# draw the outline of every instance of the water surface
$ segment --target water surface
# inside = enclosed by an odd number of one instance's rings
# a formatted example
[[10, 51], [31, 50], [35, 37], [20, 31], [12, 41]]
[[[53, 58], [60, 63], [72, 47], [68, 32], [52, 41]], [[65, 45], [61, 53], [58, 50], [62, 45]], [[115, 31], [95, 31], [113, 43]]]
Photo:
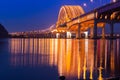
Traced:
[[115, 77], [120, 75], [120, 41], [119, 39], [111, 40], [101, 39], [97, 40], [89, 39], [43, 39], [16, 39], [12, 38], [14, 39], [1, 39], [0, 42], [0, 80], [49, 80], [58, 80], [60, 75], [61, 76], [65, 76], [67, 80], [87, 79], [92, 79], [96, 80], [96, 79], [100, 80], [112, 77]]

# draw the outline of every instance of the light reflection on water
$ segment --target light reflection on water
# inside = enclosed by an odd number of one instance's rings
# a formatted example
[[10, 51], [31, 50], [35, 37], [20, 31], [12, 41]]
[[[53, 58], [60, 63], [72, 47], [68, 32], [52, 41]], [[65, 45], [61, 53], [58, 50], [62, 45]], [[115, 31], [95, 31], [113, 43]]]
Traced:
[[120, 64], [120, 49], [119, 44], [120, 46], [120, 41], [119, 39], [113, 40], [108, 40], [100, 39], [102, 40], [83, 39], [79, 39], [81, 40], [75, 39], [10, 39], [9, 41], [9, 45], [11, 56], [11, 65], [14, 66], [40, 66], [42, 65], [53, 66], [57, 67], [59, 75], [60, 76], [65, 76], [68, 80], [85, 79], [96, 79], [101, 80], [104, 78], [106, 78], [118, 76], [120, 75], [120, 68], [119, 70]]

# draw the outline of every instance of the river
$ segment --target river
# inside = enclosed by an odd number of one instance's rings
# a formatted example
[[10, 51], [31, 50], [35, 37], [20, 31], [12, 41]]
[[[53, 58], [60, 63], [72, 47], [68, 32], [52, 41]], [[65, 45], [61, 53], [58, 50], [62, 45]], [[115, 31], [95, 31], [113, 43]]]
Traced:
[[20, 38], [12, 38], [10, 39], [1, 39], [0, 42], [0, 80], [59, 80], [59, 76], [65, 76], [67, 80], [87, 79], [100, 80], [107, 79], [112, 77], [116, 77], [120, 76], [120, 39], [115, 39], [111, 40], [105, 39], [97, 39], [99, 40], [88, 39], [42, 39], [28, 38], [30, 39]]

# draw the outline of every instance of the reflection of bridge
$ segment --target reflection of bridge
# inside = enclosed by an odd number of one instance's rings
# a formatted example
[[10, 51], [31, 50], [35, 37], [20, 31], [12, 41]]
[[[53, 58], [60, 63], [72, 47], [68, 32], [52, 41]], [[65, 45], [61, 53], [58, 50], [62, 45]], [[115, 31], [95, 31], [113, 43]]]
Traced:
[[57, 26], [58, 31], [64, 30], [67, 31], [71, 31], [69, 32], [73, 31], [77, 32], [77, 38], [78, 38], [82, 37], [80, 35], [80, 33], [86, 31], [90, 28], [91, 29], [90, 32], [92, 38], [96, 38], [97, 36], [97, 28], [100, 27], [102, 28], [102, 35], [104, 38], [104, 32], [105, 34], [104, 29], [106, 27], [104, 27], [106, 23], [110, 24], [111, 36], [112, 38], [114, 33], [113, 31], [115, 30], [113, 28], [115, 23], [119, 23], [120, 21], [120, 1], [116, 1], [118, 2], [108, 4], [99, 8], [96, 9], [90, 12], [84, 14], [84, 13], [83, 9], [79, 6], [63, 6], [60, 11], [58, 19]]
[[[120, 75], [120, 67], [119, 69], [120, 63], [120, 49], [119, 51], [120, 46], [117, 44], [120, 44], [120, 43], [119, 39], [115, 40], [103, 40], [105, 39], [99, 40], [83, 39], [79, 40], [75, 39], [9, 39], [9, 45], [10, 59], [11, 66], [20, 67], [27, 67], [29, 66], [34, 68], [42, 66], [55, 67], [53, 68], [58, 69], [58, 75], [60, 76], [64, 76], [68, 79], [66, 80], [104, 80], [106, 77], [101, 75], [108, 75], [107, 77], [110, 77], [115, 75], [115, 78], [119, 73]], [[44, 73], [48, 76], [49, 76], [48, 73]], [[114, 80], [116, 79], [112, 79], [110, 80]], [[105, 68], [104, 69], [104, 70], [101, 69]], [[98, 72], [99, 70], [99, 74]]]
[[[71, 5], [62, 6], [59, 13], [58, 20], [56, 24], [56, 28], [54, 29], [49, 29], [49, 33], [48, 31], [40, 32], [42, 31], [26, 32], [22, 33], [23, 36], [27, 36], [30, 35], [28, 36], [34, 35], [32, 36], [38, 35], [40, 37], [53, 37], [58, 36], [56, 37], [62, 36], [66, 37], [66, 35], [72, 36], [71, 35], [71, 33], [75, 33], [77, 38], [81, 38], [81, 33], [88, 31], [90, 28], [90, 32], [91, 38], [97, 38], [97, 29], [98, 27], [102, 28], [102, 36], [104, 39], [105, 33], [105, 23], [110, 24], [111, 36], [112, 37], [113, 37], [114, 31], [114, 25], [115, 23], [119, 23], [120, 21], [120, 1], [116, 1], [118, 2], [111, 3], [101, 7], [93, 10], [87, 13], [85, 13], [82, 7], [78, 6], [69, 6]], [[21, 33], [17, 33], [17, 35], [21, 35]]]

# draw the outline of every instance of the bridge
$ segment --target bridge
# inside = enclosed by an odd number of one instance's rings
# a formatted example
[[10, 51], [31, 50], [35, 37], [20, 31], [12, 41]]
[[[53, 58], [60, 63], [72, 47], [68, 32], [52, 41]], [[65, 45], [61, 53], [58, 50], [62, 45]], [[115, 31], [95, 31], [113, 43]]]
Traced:
[[[21, 32], [17, 32], [9, 33], [10, 35], [10, 37], [15, 38], [55, 38], [56, 36], [55, 24], [54, 24], [48, 28], [41, 30], [38, 29], [38, 30], [25, 31]], [[51, 31], [55, 31], [53, 32], [51, 34]]]
[[63, 30], [66, 31], [74, 32], [72, 31], [76, 32], [77, 36], [77, 38], [81, 38], [81, 32], [89, 31], [87, 30], [90, 29], [91, 38], [97, 38], [97, 28], [100, 27], [102, 28], [102, 36], [104, 39], [105, 35], [105, 24], [109, 24], [110, 25], [110, 29], [111, 31], [110, 36], [113, 37], [114, 33], [114, 24], [116, 23], [120, 23], [120, 1], [115, 1], [117, 2], [111, 3], [106, 5], [95, 9], [87, 13], [86, 14], [81, 6], [62, 6], [60, 10], [56, 27], [59, 33], [60, 32]]
[[[77, 5], [73, 6], [74, 5], [68, 5], [62, 6], [59, 12], [58, 19], [56, 23], [56, 27], [51, 29], [50, 27], [48, 30], [44, 30], [42, 31], [38, 30], [26, 32], [13, 33], [12, 35], [16, 35], [14, 34], [21, 36], [19, 35], [30, 37], [32, 35], [33, 37], [37, 36], [35, 37], [53, 37], [55, 38], [60, 36], [60, 35], [65, 38], [67, 37], [67, 35], [71, 36], [71, 33], [75, 33], [76, 37], [77, 38], [81, 38], [81, 33], [88, 31], [90, 28], [90, 37], [93, 38], [97, 38], [98, 36], [98, 28], [102, 28], [102, 38], [105, 38], [105, 25], [108, 24], [110, 25], [110, 31], [111, 29], [110, 37], [114, 37], [114, 24], [119, 23], [120, 23], [120, 0], [118, 0], [118, 1], [110, 3], [101, 7], [95, 9], [89, 12], [85, 13], [85, 12], [81, 6]], [[70, 34], [67, 34], [68, 33]]]

